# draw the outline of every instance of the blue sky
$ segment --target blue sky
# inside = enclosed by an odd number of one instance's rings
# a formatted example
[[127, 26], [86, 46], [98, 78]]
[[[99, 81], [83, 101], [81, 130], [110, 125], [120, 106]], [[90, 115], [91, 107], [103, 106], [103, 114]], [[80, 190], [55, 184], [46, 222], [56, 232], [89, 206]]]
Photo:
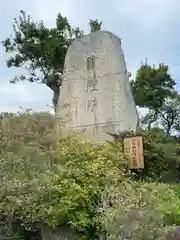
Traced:
[[[180, 85], [179, 77], [180, 73], [180, 17], [179, 11], [180, 7], [180, 0], [116, 0], [110, 1], [98, 0], [50, 0], [52, 1], [44, 0], [32, 1], [18, 0], [14, 1], [6, 0], [2, 0], [0, 7], [0, 40], [4, 39], [12, 33], [12, 26], [13, 18], [18, 16], [20, 10], [24, 10], [32, 16], [36, 20], [44, 20], [45, 24], [50, 27], [54, 25], [58, 11], [67, 16], [73, 26], [78, 26], [88, 32], [89, 29], [88, 24], [89, 19], [98, 19], [103, 21], [103, 28], [112, 32], [119, 36], [122, 40], [122, 44], [127, 64], [128, 71], [135, 75], [136, 70], [139, 68], [141, 62], [147, 58], [150, 64], [164, 63], [169, 66], [171, 74], [178, 83], [178, 89]], [[21, 73], [22, 69], [8, 69], [5, 64], [7, 57], [4, 52], [2, 46], [0, 46], [0, 112], [5, 111], [16, 111], [20, 107], [27, 108], [31, 108], [35, 110], [48, 110], [47, 105], [51, 105], [52, 93], [48, 88], [40, 84], [34, 84], [22, 83], [13, 85], [8, 82], [12, 77]]]

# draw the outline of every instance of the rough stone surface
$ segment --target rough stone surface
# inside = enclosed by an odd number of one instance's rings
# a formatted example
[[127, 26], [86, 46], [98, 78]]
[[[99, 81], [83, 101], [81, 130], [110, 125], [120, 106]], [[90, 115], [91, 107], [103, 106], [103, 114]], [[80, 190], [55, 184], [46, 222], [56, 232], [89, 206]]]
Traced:
[[106, 31], [99, 31], [83, 36], [82, 38], [75, 40], [69, 48], [66, 56], [60, 97], [59, 98], [57, 112], [57, 119], [61, 119], [61, 124], [63, 119], [65, 123], [65, 129], [82, 130], [84, 129], [85, 133], [89, 139], [100, 140], [109, 140], [112, 138], [107, 132], [114, 133], [121, 131], [127, 131], [129, 130], [136, 131], [139, 121], [137, 111], [131, 90], [123, 52], [121, 46], [121, 41], [118, 37], [111, 33]]

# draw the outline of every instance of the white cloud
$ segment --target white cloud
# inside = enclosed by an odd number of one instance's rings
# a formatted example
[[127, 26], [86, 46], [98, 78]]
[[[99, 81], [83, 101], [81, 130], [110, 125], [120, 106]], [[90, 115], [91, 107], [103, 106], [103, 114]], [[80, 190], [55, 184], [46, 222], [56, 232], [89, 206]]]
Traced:
[[128, 16], [130, 20], [128, 22], [134, 26], [136, 31], [138, 30], [143, 31], [152, 31], [156, 30], [161, 31], [159, 30], [165, 31], [165, 28], [169, 23], [172, 19], [174, 14], [174, 10], [180, 5], [179, 1], [161, 0], [158, 1], [154, 0], [137, 0], [132, 2], [131, 0], [128, 0], [124, 1], [119, 1], [119, 5], [118, 3], [119, 8], [118, 9], [121, 13], [124, 19], [127, 19]]
[[52, 5], [52, 1], [36, 1], [34, 0], [34, 4], [36, 7], [36, 8], [34, 12], [36, 16], [37, 19], [42, 19], [47, 25], [51, 27], [55, 25], [55, 21], [57, 16], [57, 14], [59, 11], [62, 15], [67, 16], [68, 19], [72, 21], [71, 22], [73, 21], [74, 14], [73, 10], [76, 3], [75, 1], [69, 0], [65, 0], [57, 1], [59, 0], [54, 0]]

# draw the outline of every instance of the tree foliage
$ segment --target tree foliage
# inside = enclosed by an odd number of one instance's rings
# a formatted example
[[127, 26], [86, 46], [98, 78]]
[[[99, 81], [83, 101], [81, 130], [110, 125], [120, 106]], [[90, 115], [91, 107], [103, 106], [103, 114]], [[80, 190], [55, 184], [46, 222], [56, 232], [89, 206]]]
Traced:
[[[70, 24], [67, 18], [63, 16], [59, 13], [56, 19], [56, 26], [53, 28], [48, 28], [44, 25], [43, 21], [37, 22], [32, 20], [31, 16], [26, 14], [24, 11], [20, 11], [20, 16], [14, 19], [13, 28], [13, 32], [12, 36], [7, 38], [3, 41], [3, 45], [5, 49], [5, 51], [11, 55], [7, 61], [7, 67], [15, 67], [19, 68], [23, 67], [28, 72], [27, 75], [22, 75], [18, 77], [17, 76], [9, 82], [14, 83], [20, 81], [39, 82], [44, 84], [53, 91], [53, 105], [56, 107], [58, 99], [60, 93], [61, 77], [63, 72], [65, 56], [68, 48], [74, 39], [81, 37], [83, 35], [83, 31], [79, 27], [73, 28]], [[101, 25], [102, 23], [97, 20], [90, 20], [90, 25], [91, 31], [96, 31], [101, 29]]]
[[179, 94], [175, 93], [174, 94], [174, 95], [166, 100], [162, 107], [161, 107], [159, 115], [161, 120], [161, 123], [164, 128], [166, 132], [167, 137], [168, 136], [170, 135], [172, 130], [178, 130], [178, 127], [180, 123], [180, 98]]
[[147, 61], [143, 63], [137, 72], [135, 80], [131, 82], [132, 86], [132, 89], [136, 104], [140, 107], [146, 107], [157, 112], [159, 108], [161, 108], [163, 104], [167, 97], [171, 96], [171, 91], [174, 90], [175, 82], [171, 77], [167, 70], [169, 70], [167, 65], [161, 64], [157, 67], [149, 65]]
[[90, 20], [89, 22], [90, 28], [90, 32], [95, 32], [101, 30], [102, 25], [102, 21], [100, 21], [97, 19], [95, 20]]
[[[169, 98], [173, 98], [174, 95], [176, 82], [174, 81], [169, 73], [169, 69], [167, 65], [161, 64], [157, 67], [155, 65], [151, 66], [147, 61], [144, 63], [142, 63], [141, 67], [138, 69], [135, 80], [131, 81], [132, 90], [136, 104], [140, 107], [146, 108], [149, 110], [145, 117], [142, 119], [142, 123], [148, 125], [148, 130], [150, 130], [152, 123], [156, 122], [160, 116], [160, 112], [162, 111], [161, 117], [166, 115], [168, 118], [168, 122], [172, 121], [171, 120], [169, 114], [164, 112], [165, 108], [167, 111], [167, 102]], [[167, 120], [166, 121], [167, 124]]]
[[26, 80], [30, 82], [40, 82], [46, 84], [54, 93], [54, 97], [59, 94], [60, 79], [54, 74], [58, 72], [62, 73], [64, 64], [64, 60], [66, 53], [68, 47], [74, 37], [73, 30], [70, 25], [67, 19], [60, 14], [58, 14], [56, 21], [56, 27], [49, 29], [45, 27], [43, 21], [37, 23], [31, 19], [30, 15], [28, 15], [22, 10], [19, 17], [14, 19], [13, 30], [13, 36], [3, 41], [3, 45], [7, 53], [11, 53], [10, 57], [7, 61], [7, 67], [24, 67], [28, 71], [28, 75], [22, 75], [19, 77], [16, 76], [10, 83], [14, 83], [18, 81], [22, 81]]

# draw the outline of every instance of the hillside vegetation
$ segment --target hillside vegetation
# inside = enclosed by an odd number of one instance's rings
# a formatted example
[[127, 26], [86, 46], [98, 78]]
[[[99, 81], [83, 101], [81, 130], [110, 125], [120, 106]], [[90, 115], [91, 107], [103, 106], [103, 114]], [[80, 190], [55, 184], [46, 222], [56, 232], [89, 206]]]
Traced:
[[[146, 166], [143, 171], [131, 172], [126, 168], [127, 160], [123, 153], [121, 141], [108, 142], [103, 144], [93, 144], [87, 141], [80, 135], [70, 132], [66, 135], [60, 136], [57, 141], [54, 127], [55, 123], [54, 117], [47, 113], [37, 113], [31, 114], [27, 112], [20, 115], [13, 115], [1, 120], [0, 174], [1, 178], [0, 207], [1, 235], [13, 236], [13, 239], [28, 239], [27, 236], [32, 235], [40, 236], [44, 226], [55, 228], [65, 225], [75, 228], [85, 239], [119, 239], [119, 235], [123, 239], [163, 239], [167, 230], [180, 223], [180, 214], [179, 187], [176, 183], [179, 175], [178, 169], [173, 166], [178, 166], [179, 160], [175, 150], [178, 146], [177, 139], [165, 137], [161, 129], [155, 128], [150, 132], [143, 131], [144, 140]], [[176, 179], [167, 177], [176, 171]]]

